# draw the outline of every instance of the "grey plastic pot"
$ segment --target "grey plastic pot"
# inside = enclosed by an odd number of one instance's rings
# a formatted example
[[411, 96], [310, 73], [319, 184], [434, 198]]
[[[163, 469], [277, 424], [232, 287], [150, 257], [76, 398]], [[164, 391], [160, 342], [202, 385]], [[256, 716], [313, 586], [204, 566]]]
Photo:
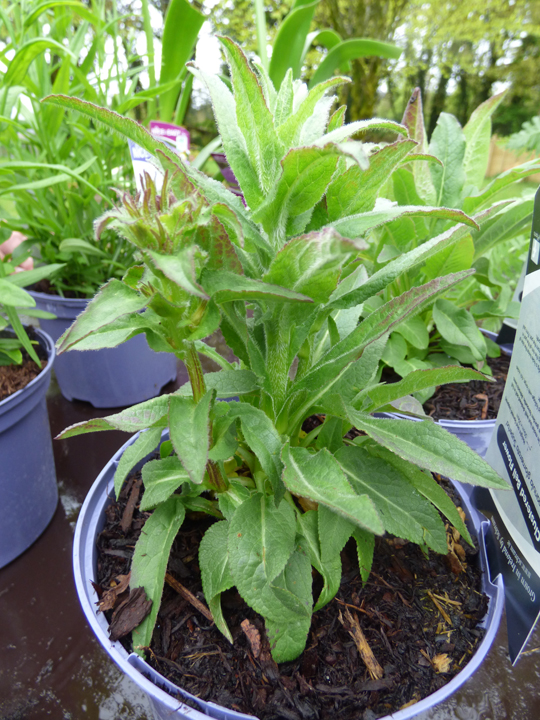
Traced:
[[[483, 458], [486, 454], [496, 423], [496, 419], [480, 420], [475, 421], [453, 420], [443, 420], [436, 421], [440, 425], [463, 441]], [[377, 413], [378, 417], [397, 418], [418, 421], [422, 419], [399, 413]], [[512, 355], [512, 345], [501, 345], [501, 349], [508, 355]], [[491, 339], [495, 341], [497, 335], [489, 331], [482, 331]]]
[[[158, 395], [163, 386], [176, 378], [177, 371], [176, 358], [172, 353], [157, 353], [150, 349], [144, 335], [138, 335], [120, 346], [94, 351], [71, 351], [56, 357], [55, 372], [62, 395], [69, 400], [77, 399], [89, 402], [96, 408], [104, 408], [133, 405]], [[88, 304], [89, 300], [67, 298], [30, 291], [38, 309], [53, 313], [58, 317], [53, 320], [40, 320], [40, 326], [56, 341]]]
[[[105, 509], [112, 502], [115, 471], [122, 453], [137, 439], [138, 434], [130, 439], [113, 457], [100, 474], [87, 495], [79, 516], [75, 532], [73, 553], [74, 573], [77, 592], [84, 613], [97, 638], [111, 658], [123, 672], [131, 678], [148, 696], [156, 720], [169, 720], [173, 717], [188, 720], [203, 720], [209, 716], [221, 720], [237, 720], [251, 717], [222, 707], [211, 702], [206, 702], [181, 689], [156, 672], [142, 659], [134, 653], [129, 654], [119, 642], [110, 642], [108, 635], [108, 623], [104, 616], [98, 613], [96, 607], [97, 596], [91, 582], [97, 580], [97, 556], [96, 539], [105, 522]], [[485, 537], [490, 523], [473, 508], [461, 485], [456, 482], [456, 488], [460, 495], [479, 541], [479, 554], [483, 575], [483, 590], [489, 598], [488, 610], [482, 625], [487, 631], [475, 654], [464, 669], [440, 690], [414, 705], [388, 716], [385, 720], [407, 720], [445, 700], [472, 675], [482, 662], [493, 642], [500, 622], [504, 603], [504, 592], [501, 576], [495, 585], [489, 581], [485, 545]], [[200, 708], [200, 712], [184, 704], [187, 698]], [[142, 467], [144, 460], [135, 467]], [[169, 436], [165, 430], [163, 439]]]
[[46, 401], [46, 394], [50, 381], [52, 367], [55, 356], [54, 342], [45, 332], [37, 331], [41, 346], [47, 351], [47, 365], [40, 374], [23, 388], [0, 402], [0, 506], [2, 510], [2, 520], [0, 524], [0, 568], [12, 561], [28, 548], [43, 532], [52, 518], [58, 502], [58, 494], [52, 445]]

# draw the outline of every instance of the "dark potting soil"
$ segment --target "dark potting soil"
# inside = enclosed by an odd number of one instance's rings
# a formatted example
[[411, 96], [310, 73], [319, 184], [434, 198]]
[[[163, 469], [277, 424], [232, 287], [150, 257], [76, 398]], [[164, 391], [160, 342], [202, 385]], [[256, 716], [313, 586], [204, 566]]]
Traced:
[[[248, 607], [234, 590], [223, 594], [221, 606], [235, 642], [232, 647], [209, 619], [202, 590], [198, 562], [198, 544], [211, 519], [189, 516], [173, 544], [160, 611], [147, 661], [160, 673], [193, 695], [263, 719], [309, 720], [337, 718], [356, 720], [380, 717], [419, 700], [439, 689], [465, 666], [485, 632], [476, 627], [486, 613], [487, 599], [480, 590], [481, 574], [477, 561], [477, 552], [448, 527], [449, 547], [453, 548], [447, 556], [424, 555], [418, 546], [389, 536], [377, 539], [373, 571], [364, 587], [359, 575], [355, 544], [349, 543], [342, 552], [343, 578], [337, 597], [314, 616], [305, 652], [295, 661], [276, 665], [271, 657], [262, 619]], [[118, 503], [111, 504], [106, 512], [106, 524], [97, 542], [99, 552], [97, 589], [104, 610], [118, 636], [137, 625], [148, 609], [144, 595], [127, 589], [132, 554], [137, 537], [150, 513], [139, 513], [138, 505], [143, 489], [139, 473], [126, 481]], [[376, 663], [368, 670], [361, 654], [369, 646]], [[128, 651], [132, 651], [131, 632], [120, 639]], [[321, 589], [321, 580], [314, 571], [314, 593]]]
[[[23, 360], [21, 365], [10, 365], [0, 366], [0, 401], [22, 389], [38, 375], [47, 364], [47, 354], [39, 344], [34, 346], [37, 354], [41, 361], [41, 366], [39, 366], [32, 360], [24, 349], [22, 350]], [[29, 337], [31, 341], [36, 340], [38, 335], [30, 328], [26, 328]], [[0, 333], [0, 337], [13, 337], [13, 333], [4, 331]]]
[[[60, 296], [57, 290], [51, 283], [48, 279], [43, 279], [34, 285], [32, 288], [35, 292], [38, 292], [54, 296], [61, 297]], [[63, 293], [63, 297], [70, 298], [84, 298], [84, 295], [70, 290], [65, 290]]]
[[466, 383], [453, 383], [439, 386], [434, 394], [424, 405], [425, 412], [436, 420], [475, 420], [496, 419], [504, 390], [510, 363], [510, 356], [502, 354], [497, 358], [488, 358], [488, 363], [492, 371], [495, 382], [473, 380]]

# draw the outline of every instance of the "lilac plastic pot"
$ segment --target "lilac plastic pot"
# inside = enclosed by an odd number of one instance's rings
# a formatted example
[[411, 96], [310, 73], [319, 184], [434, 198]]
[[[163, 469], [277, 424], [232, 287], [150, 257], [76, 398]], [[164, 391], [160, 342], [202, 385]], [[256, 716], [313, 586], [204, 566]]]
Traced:
[[[119, 449], [100, 474], [90, 490], [80, 512], [75, 532], [73, 553], [74, 573], [77, 592], [84, 613], [93, 631], [112, 660], [146, 693], [152, 706], [156, 720], [169, 720], [173, 717], [189, 720], [203, 720], [209, 716], [221, 720], [235, 720], [252, 717], [222, 707], [211, 702], [206, 702], [179, 688], [154, 670], [142, 659], [134, 653], [129, 654], [119, 642], [111, 642], [108, 636], [108, 623], [104, 616], [98, 613], [96, 607], [97, 596], [91, 581], [97, 581], [97, 556], [96, 539], [105, 522], [105, 509], [112, 502], [115, 471], [122, 453], [138, 438], [137, 433]], [[489, 581], [485, 545], [485, 537], [490, 523], [471, 504], [461, 485], [456, 483], [456, 488], [473, 526], [473, 531], [478, 538], [480, 563], [483, 573], [483, 589], [489, 599], [488, 610], [481, 626], [487, 630], [475, 654], [464, 669], [440, 690], [414, 705], [388, 716], [386, 720], [407, 720], [445, 700], [472, 675], [485, 658], [495, 638], [501, 617], [504, 603], [504, 593], [501, 575], [495, 585]], [[182, 702], [188, 698], [200, 708], [200, 712]], [[136, 467], [140, 468], [146, 460], [142, 460]], [[169, 436], [164, 430], [163, 439]]]
[[12, 561], [30, 546], [43, 532], [52, 518], [58, 502], [58, 493], [50, 429], [46, 401], [46, 394], [50, 381], [52, 367], [55, 356], [54, 341], [43, 331], [37, 331], [41, 346], [47, 351], [47, 366], [28, 385], [0, 402], [0, 506], [2, 510], [2, 521], [0, 525], [0, 568]]
[[[55, 372], [62, 395], [69, 400], [77, 399], [89, 402], [96, 408], [104, 408], [133, 405], [158, 395], [163, 386], [176, 378], [177, 371], [176, 358], [172, 353], [157, 353], [150, 349], [145, 337], [143, 333], [116, 347], [93, 351], [71, 351], [56, 357]], [[40, 320], [40, 325], [56, 341], [88, 304], [89, 300], [66, 298], [30, 291], [38, 309], [50, 312], [58, 317], [53, 320]]]
[[[437, 423], [466, 443], [469, 447], [475, 451], [483, 458], [486, 454], [496, 423], [496, 419], [471, 421], [465, 420], [443, 420], [436, 421]], [[378, 417], [397, 418], [417, 421], [421, 421], [421, 418], [417, 418], [399, 413], [377, 413]], [[511, 357], [513, 345], [501, 345], [501, 350]], [[491, 339], [495, 341], [496, 337], [495, 333], [486, 330], [482, 331]]]

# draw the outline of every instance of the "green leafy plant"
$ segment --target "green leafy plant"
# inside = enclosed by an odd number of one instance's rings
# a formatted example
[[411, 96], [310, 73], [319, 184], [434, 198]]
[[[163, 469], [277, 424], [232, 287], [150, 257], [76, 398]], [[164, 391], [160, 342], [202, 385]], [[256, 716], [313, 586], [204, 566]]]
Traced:
[[[92, 12], [84, 5], [74, 2], [42, 3], [24, 3], [4, 25], [6, 49], [13, 53], [0, 80], [0, 135], [3, 148], [0, 159], [0, 215], [6, 228], [19, 231], [28, 237], [25, 246], [41, 262], [63, 265], [62, 270], [49, 280], [59, 295], [69, 292], [81, 297], [90, 296], [108, 277], [121, 276], [132, 263], [132, 249], [110, 233], [96, 244], [92, 230], [93, 219], [114, 203], [116, 195], [111, 186], [129, 188], [130, 177], [125, 172], [131, 165], [126, 141], [91, 125], [84, 117], [67, 117], [61, 108], [45, 107], [38, 102], [49, 92], [66, 92], [106, 104], [113, 85], [117, 90], [114, 103], [121, 104], [132, 92], [132, 77], [124, 71], [118, 55], [111, 57], [105, 53], [105, 42], [118, 34], [120, 18]], [[105, 67], [110, 60], [113, 64], [105, 75]]]
[[[172, 122], [182, 125], [191, 94], [193, 76], [186, 69], [186, 62], [191, 59], [205, 16], [187, 0], [172, 0], [168, 5], [163, 28], [161, 54], [161, 66], [158, 83], [154, 64], [155, 50], [155, 40], [153, 30], [151, 26], [148, 0], [142, 0], [143, 21], [147, 45], [147, 55], [149, 66], [149, 89], [146, 94], [149, 101], [148, 114], [149, 120], [156, 117], [165, 122]], [[127, 110], [131, 104], [140, 100], [140, 94], [125, 104], [123, 110]], [[178, 28], [183, 29], [179, 34]]]
[[367, 38], [352, 38], [344, 41], [336, 31], [328, 28], [310, 31], [316, 8], [320, 1], [296, 0], [276, 31], [271, 58], [268, 62], [267, 49], [267, 29], [262, 0], [254, 0], [258, 50], [260, 60], [276, 87], [280, 86], [288, 70], [292, 70], [294, 79], [300, 79], [307, 53], [313, 45], [326, 48], [327, 53], [315, 70], [309, 84], [310, 88], [331, 78], [338, 69], [346, 74], [350, 69], [350, 60], [368, 56], [377, 56], [389, 59], [398, 59], [401, 54], [401, 49], [392, 44]]
[[[171, 437], [160, 445], [160, 458], [144, 464], [141, 510], [152, 510], [134, 552], [130, 586], [143, 586], [153, 601], [151, 612], [134, 632], [134, 645], [140, 653], [150, 642], [159, 606], [170, 547], [188, 511], [203, 511], [214, 519], [199, 548], [204, 593], [218, 628], [231, 640], [221, 606], [220, 595], [233, 586], [263, 618], [276, 661], [295, 659], [304, 649], [312, 614], [335, 597], [341, 578], [340, 552], [351, 536], [357, 544], [361, 577], [369, 576], [375, 536], [389, 532], [445, 554], [447, 547], [441, 511], [468, 541], [469, 535], [455, 508], [429, 471], [485, 486], [507, 486], [477, 454], [430, 420], [414, 423], [373, 417], [373, 412], [410, 393], [442, 382], [463, 381], [484, 376], [471, 369], [455, 367], [417, 371], [395, 385], [378, 384], [374, 377], [390, 331], [432, 305], [444, 292], [470, 275], [471, 270], [435, 278], [388, 301], [357, 323], [363, 305], [410, 269], [455, 246], [475, 223], [460, 210], [426, 207], [363, 210], [361, 201], [374, 195], [380, 174], [387, 175], [398, 160], [393, 156], [373, 167], [361, 142], [349, 140], [355, 134], [378, 127], [406, 136], [405, 126], [377, 119], [343, 125], [343, 108], [329, 118], [329, 92], [348, 80], [334, 77], [308, 91], [288, 73], [277, 90], [261, 65], [253, 71], [240, 48], [228, 38], [221, 39], [231, 70], [233, 94], [219, 78], [190, 67], [208, 86], [225, 152], [246, 199], [246, 206], [223, 186], [194, 169], [134, 122], [74, 98], [50, 97], [46, 102], [83, 113], [136, 141], [157, 157], [168, 175], [159, 196], [149, 178], [143, 198], [124, 197], [121, 206], [99, 218], [96, 233], [112, 227], [137, 247], [143, 260], [120, 280], [109, 281], [58, 342], [59, 352], [116, 345], [143, 331], [154, 349], [173, 351], [187, 366], [190, 381], [174, 393], [64, 430], [61, 437], [113, 428], [142, 433], [123, 455], [114, 479], [117, 494], [130, 470], [156, 448], [167, 425]], [[369, 277], [359, 255], [367, 247], [364, 238], [372, 230], [399, 217], [454, 219], [451, 229], [389, 263]], [[339, 189], [351, 168], [373, 173], [345, 205], [331, 199], [346, 197]], [[203, 341], [219, 327], [239, 361], [230, 364]], [[306, 435], [302, 423], [315, 412], [325, 414], [325, 422]], [[199, 354], [209, 355], [221, 366], [220, 372], [203, 374]], [[323, 590], [313, 598], [312, 567], [323, 577]], [[354, 426], [366, 434], [352, 439], [346, 434]]]
[[[364, 307], [364, 314], [406, 290], [430, 281], [439, 275], [473, 268], [477, 273], [440, 298], [429, 308], [391, 333], [382, 361], [403, 377], [416, 370], [456, 363], [464, 363], [490, 373], [486, 358], [500, 355], [499, 347], [480, 332], [478, 325], [483, 321], [519, 316], [519, 304], [511, 301], [512, 290], [507, 278], [498, 274], [491, 257], [495, 248], [503, 243], [514, 244], [521, 234], [524, 238], [532, 217], [533, 197], [515, 187], [520, 180], [540, 170], [540, 164], [532, 160], [486, 181], [491, 135], [491, 117], [505, 94], [495, 95], [475, 110], [463, 129], [453, 115], [442, 113], [429, 143], [426, 137], [420, 92], [415, 91], [407, 107], [403, 120], [411, 139], [416, 141], [415, 152], [419, 161], [405, 161], [394, 169], [390, 179], [379, 191], [379, 206], [403, 205], [420, 207], [434, 204], [462, 210], [473, 217], [479, 227], [471, 228], [452, 248], [444, 248], [420, 265], [404, 274]], [[374, 230], [369, 240], [371, 249], [363, 256], [371, 262], [371, 272], [377, 272], [411, 249], [419, 247], [450, 227], [450, 222], [444, 219], [410, 217]], [[387, 154], [398, 151], [394, 144], [374, 148], [369, 172]], [[357, 181], [362, 182], [365, 173], [356, 172]], [[431, 391], [426, 391], [420, 398], [425, 399]]]
[[[96, 242], [92, 228], [93, 220], [116, 200], [115, 188], [126, 191], [132, 184], [131, 162], [126, 140], [97, 127], [84, 116], [66, 116], [63, 109], [40, 105], [41, 98], [52, 92], [71, 94], [125, 113], [136, 111], [147, 120], [160, 116], [163, 120], [181, 122], [192, 84], [185, 82], [185, 63], [191, 56], [204, 16], [185, 0], [173, 0], [168, 7], [162, 42], [162, 60], [159, 84], [155, 81], [154, 40], [148, 17], [148, 2], [143, 3], [143, 16], [147, 33], [149, 88], [137, 92], [140, 74], [145, 70], [143, 59], [120, 55], [117, 39], [123, 36], [125, 49], [130, 45], [124, 17], [119, 16], [114, 3], [111, 9], [104, 3], [93, 3], [91, 8], [72, 0], [54, 3], [35, 1], [23, 4], [4, 25], [6, 52], [13, 52], [11, 59], [4, 58], [6, 69], [0, 80], [0, 134], [3, 150], [0, 154], [0, 216], [7, 227], [25, 234], [34, 255], [43, 262], [63, 265], [63, 269], [50, 280], [55, 293], [91, 297], [99, 286], [109, 278], [120, 277], [133, 262], [133, 248], [112, 233], [105, 233]], [[183, 29], [180, 40], [175, 30], [179, 23]]]
[[[22, 272], [16, 272], [16, 266], [25, 259], [19, 255], [15, 262], [10, 254], [0, 259], [0, 365], [22, 364], [23, 360], [22, 349], [26, 350], [31, 359], [40, 366], [40, 360], [19, 317], [20, 312], [28, 317], [49, 318], [56, 317], [48, 312], [35, 309], [36, 302], [23, 288], [52, 275], [61, 269], [62, 265], [51, 265]], [[14, 336], [7, 333], [3, 333], [10, 326]]]
[[532, 151], [537, 154], [540, 153], [540, 116], [535, 116], [524, 122], [520, 130], [514, 133], [507, 138], [505, 144], [509, 149], [519, 152]]

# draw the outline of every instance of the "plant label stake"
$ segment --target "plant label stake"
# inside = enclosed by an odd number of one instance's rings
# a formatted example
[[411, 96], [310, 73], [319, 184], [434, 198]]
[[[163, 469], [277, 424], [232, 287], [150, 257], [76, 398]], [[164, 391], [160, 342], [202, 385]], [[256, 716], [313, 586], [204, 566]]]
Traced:
[[510, 656], [513, 665], [517, 662], [540, 616], [540, 483], [537, 470], [540, 464], [540, 315], [537, 310], [540, 305], [540, 189], [535, 198], [530, 247], [523, 290], [521, 310], [508, 377], [496, 426], [485, 458], [497, 472], [511, 484], [514, 492], [475, 490], [476, 498], [481, 510], [491, 516], [491, 531], [486, 538], [491, 579], [502, 573], [504, 580]]

